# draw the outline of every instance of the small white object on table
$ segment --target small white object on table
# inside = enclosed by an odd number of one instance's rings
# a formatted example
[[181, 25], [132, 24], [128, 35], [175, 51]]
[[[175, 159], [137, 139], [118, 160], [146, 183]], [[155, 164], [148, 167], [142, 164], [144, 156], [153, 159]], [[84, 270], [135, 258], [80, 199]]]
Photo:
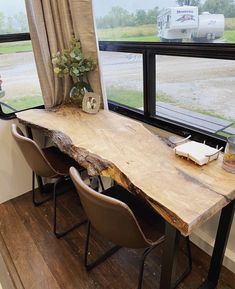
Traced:
[[178, 146], [174, 148], [175, 153], [180, 156], [187, 157], [187, 158], [192, 160], [193, 161], [197, 164], [201, 166], [206, 164], [213, 160], [217, 159], [222, 148], [219, 149], [211, 147], [203, 143], [201, 143], [194, 141], [189, 141], [189, 142], [179, 145]]

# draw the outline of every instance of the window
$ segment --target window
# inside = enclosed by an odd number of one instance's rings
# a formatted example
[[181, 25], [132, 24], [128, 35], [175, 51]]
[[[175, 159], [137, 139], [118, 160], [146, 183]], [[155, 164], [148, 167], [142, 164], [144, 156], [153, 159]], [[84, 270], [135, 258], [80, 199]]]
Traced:
[[145, 1], [137, 0], [122, 1], [94, 0], [94, 7], [98, 32], [99, 40], [104, 41], [134, 41], [139, 42], [143, 41], [154, 42], [182, 42], [205, 43], [235, 43], [235, 2], [232, 0], [223, 0], [219, 1], [213, 0], [163, 0], [155, 1], [149, 0]]
[[225, 135], [230, 132], [235, 133], [235, 64], [233, 60], [228, 60], [171, 56], [158, 55], [156, 58], [156, 116], [160, 116], [183, 124], [187, 124], [195, 128], [199, 128], [205, 131], [220, 135]]
[[120, 104], [140, 110], [143, 110], [143, 69], [142, 62], [143, 64], [142, 54], [132, 53], [108, 52], [101, 52], [101, 58], [103, 66], [103, 76], [105, 80], [107, 94], [108, 100], [110, 100]]
[[[235, 2], [231, 0], [223, 0], [219, 2], [214, 0], [194, 0], [144, 1], [135, 0], [125, 1], [102, 1], [94, 0], [94, 6], [100, 49], [103, 54], [112, 54], [109, 65], [113, 67], [114, 73], [104, 74], [104, 80], [107, 87], [115, 81], [120, 86], [130, 84], [132, 98], [138, 99], [140, 90], [140, 67], [132, 72], [136, 76], [122, 74], [123, 69], [127, 72], [130, 64], [125, 62], [124, 66], [115, 63], [120, 56], [127, 59], [128, 55], [138, 55], [138, 60], [142, 60], [143, 110], [131, 102], [128, 93], [124, 99], [116, 94], [115, 99], [108, 95], [110, 108], [116, 111], [137, 119], [186, 136], [192, 134], [195, 139], [205, 140], [214, 144], [223, 145], [226, 136], [235, 133], [235, 17]], [[106, 70], [104, 61], [103, 59], [103, 69]], [[115, 78], [119, 75], [119, 83]]]
[[3, 118], [9, 118], [14, 116], [14, 112], [42, 105], [43, 103], [36, 67], [32, 50], [32, 46], [30, 38], [26, 13], [23, 0], [18, 0], [16, 5], [15, 1], [10, 0], [1, 5], [0, 20], [0, 116]]

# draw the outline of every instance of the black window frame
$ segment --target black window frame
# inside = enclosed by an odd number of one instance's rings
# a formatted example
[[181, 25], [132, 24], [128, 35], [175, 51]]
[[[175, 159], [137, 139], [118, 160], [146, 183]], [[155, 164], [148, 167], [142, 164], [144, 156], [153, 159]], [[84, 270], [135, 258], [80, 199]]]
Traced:
[[[110, 41], [109, 41], [99, 41], [99, 47], [100, 51], [118, 52], [135, 53], [139, 53], [143, 55], [143, 66], [144, 110], [140, 111], [130, 107], [125, 106], [113, 101], [108, 100], [109, 109], [116, 112], [162, 129], [184, 136], [192, 135], [192, 138], [199, 141], [206, 140], [208, 144], [225, 146], [226, 140], [224, 137], [185, 125], [176, 121], [172, 121], [166, 118], [160, 117], [155, 114], [156, 73], [155, 56], [160, 55], [176, 56], [200, 58], [222, 59], [235, 60], [235, 44], [223, 44], [215, 43], [211, 44], [203, 43], [165, 43], [143, 42]], [[6, 34], [0, 35], [0, 43], [31, 40], [30, 33], [19, 33], [15, 34]], [[15, 113], [4, 114], [0, 104], [0, 119], [10, 119], [15, 118]], [[37, 108], [42, 108], [45, 106], [38, 106]]]
[[[22, 41], [26, 41], [31, 40], [30, 33], [16, 33], [14, 34], [1, 34], [0, 37], [0, 43], [18, 42]], [[8, 120], [16, 118], [16, 117], [15, 113], [21, 111], [27, 110], [28, 109], [19, 110], [9, 113], [4, 113], [2, 108], [2, 104], [0, 102], [0, 119], [4, 120]], [[40, 105], [42, 106], [31, 107], [34, 108], [44, 108], [44, 105]]]
[[162, 42], [158, 43], [150, 42], [137, 42], [115, 41], [99, 41], [99, 47], [100, 51], [136, 53], [141, 53], [143, 56], [143, 70], [144, 110], [142, 111], [108, 100], [109, 109], [116, 112], [154, 126], [185, 137], [192, 134], [192, 139], [199, 141], [205, 141], [210, 145], [215, 146], [219, 145], [225, 147], [226, 141], [225, 137], [213, 134], [205, 131], [176, 121], [172, 121], [166, 118], [160, 117], [156, 115], [155, 107], [156, 97], [156, 67], [155, 56], [158, 55], [177, 56], [199, 58], [205, 58], [231, 60], [235, 60], [235, 44], [205, 43], [167, 43]]

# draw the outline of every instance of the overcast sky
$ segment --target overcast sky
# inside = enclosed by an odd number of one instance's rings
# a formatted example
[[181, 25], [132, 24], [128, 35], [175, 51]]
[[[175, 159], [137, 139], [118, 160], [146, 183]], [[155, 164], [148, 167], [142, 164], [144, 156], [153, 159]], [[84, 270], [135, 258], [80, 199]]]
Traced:
[[[94, 8], [96, 16], [101, 16], [107, 14], [113, 6], [120, 6], [126, 9], [131, 12], [135, 11], [137, 9], [151, 9], [157, 6], [160, 8], [172, 6], [176, 6], [176, 0], [93, 0], [94, 6]], [[24, 5], [25, 0], [0, 0], [0, 11], [7, 15], [13, 15], [19, 12], [24, 11], [25, 13], [25, 3]], [[200, 1], [204, 3], [204, 0]]]
[[[107, 14], [111, 8], [111, 7], [116, 6], [120, 6], [126, 9], [131, 12], [136, 10], [137, 9], [148, 9], [153, 8], [156, 6], [163, 7], [164, 4], [165, 8], [167, 6], [175, 5], [176, 1], [174, 0], [93, 0], [95, 12], [96, 15], [99, 16]], [[25, 7], [24, 0], [0, 0], [0, 11], [8, 15], [13, 15], [19, 12], [24, 11], [25, 11]]]
[[99, 16], [107, 14], [111, 8], [111, 7], [116, 6], [120, 6], [126, 9], [131, 12], [135, 11], [137, 9], [151, 9], [157, 6], [161, 8], [171, 6], [175, 6], [176, 4], [176, 0], [93, 0], [94, 6], [94, 8], [96, 16]]
[[0, 12], [2, 12], [7, 15], [13, 15], [18, 13], [19, 12], [25, 12], [25, 4], [24, 0], [0, 0]]

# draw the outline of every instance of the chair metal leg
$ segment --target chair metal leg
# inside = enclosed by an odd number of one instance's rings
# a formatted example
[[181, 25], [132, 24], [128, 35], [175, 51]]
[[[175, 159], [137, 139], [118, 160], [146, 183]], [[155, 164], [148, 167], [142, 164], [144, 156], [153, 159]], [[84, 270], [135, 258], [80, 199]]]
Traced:
[[140, 266], [139, 272], [138, 285], [137, 289], [141, 289], [142, 287], [143, 278], [144, 268], [146, 258], [153, 249], [154, 249], [163, 242], [165, 241], [165, 236], [162, 236], [158, 241], [157, 243], [150, 247], [146, 249], [142, 255]]
[[98, 265], [103, 262], [109, 257], [111, 256], [121, 248], [120, 246], [115, 246], [110, 249], [101, 256], [99, 257], [94, 261], [88, 264], [88, 259], [89, 247], [89, 243], [90, 235], [91, 225], [89, 221], [88, 220], [87, 231], [87, 236], [85, 246], [84, 264], [87, 271], [89, 271], [91, 270]]
[[100, 175], [98, 175], [98, 179], [101, 187], [102, 189], [103, 192], [105, 190], [104, 185], [102, 179]]
[[53, 196], [53, 202], [54, 212], [53, 225], [53, 229], [54, 233], [57, 238], [60, 238], [64, 236], [75, 229], [86, 223], [87, 221], [86, 219], [84, 220], [63, 231], [58, 232], [57, 229], [57, 187], [59, 183], [65, 180], [65, 177], [61, 177], [54, 183]]
[[186, 269], [176, 281], [172, 287], [172, 289], [175, 289], [183, 280], [185, 278], [191, 273], [192, 269], [192, 256], [191, 252], [190, 241], [189, 237], [187, 237], [185, 238], [186, 242], [187, 250], [188, 263], [188, 267]]
[[41, 201], [37, 201], [36, 199], [35, 184], [35, 174], [33, 170], [32, 175], [32, 199], [33, 203], [36, 207], [39, 206], [52, 199], [52, 197], [51, 196]]

